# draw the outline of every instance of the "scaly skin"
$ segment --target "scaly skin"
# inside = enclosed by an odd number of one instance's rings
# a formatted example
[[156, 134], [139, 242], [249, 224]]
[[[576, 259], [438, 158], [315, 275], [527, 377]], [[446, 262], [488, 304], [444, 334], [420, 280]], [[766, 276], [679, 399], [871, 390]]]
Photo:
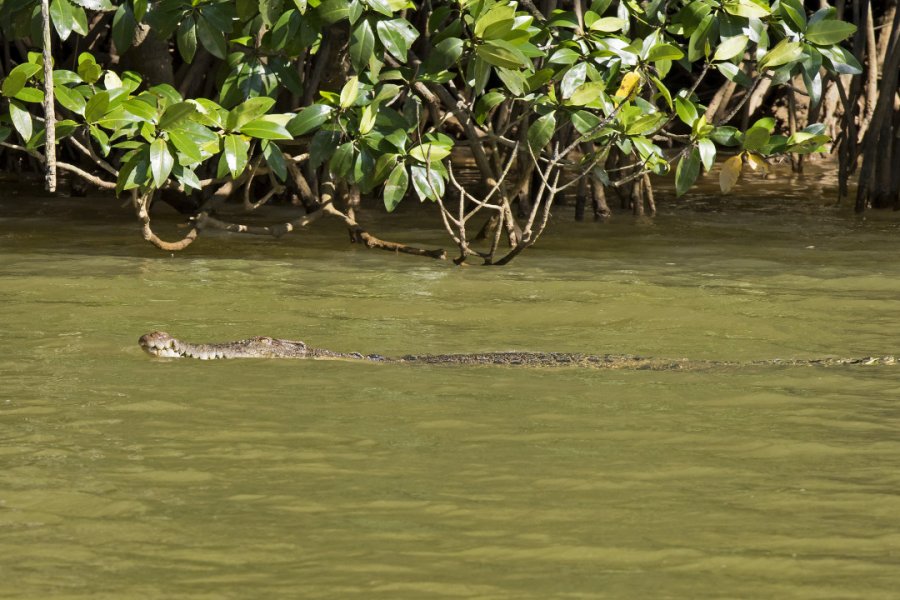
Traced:
[[279, 339], [261, 336], [244, 340], [214, 344], [193, 344], [181, 341], [164, 332], [157, 331], [141, 336], [139, 343], [143, 350], [154, 356], [168, 358], [193, 358], [203, 360], [241, 358], [345, 359], [376, 362], [469, 365], [494, 365], [540, 367], [564, 367], [569, 366], [604, 369], [667, 370], [702, 370], [722, 367], [727, 368], [754, 366], [825, 366], [858, 365], [894, 365], [897, 361], [893, 356], [807, 359], [775, 359], [746, 362], [650, 358], [627, 355], [595, 355], [575, 353], [501, 352], [424, 355], [406, 355], [395, 359], [373, 354], [341, 353], [307, 346], [304, 342]]

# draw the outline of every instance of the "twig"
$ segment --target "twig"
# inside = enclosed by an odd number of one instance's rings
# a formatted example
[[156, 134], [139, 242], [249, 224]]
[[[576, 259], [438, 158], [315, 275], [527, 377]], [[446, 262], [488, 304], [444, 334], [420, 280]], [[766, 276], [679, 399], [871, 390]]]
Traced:
[[74, 173], [83, 179], [102, 189], [112, 190], [116, 189], [116, 183], [104, 180], [74, 165], [63, 162], [56, 162], [56, 168]]
[[99, 167], [116, 177], [119, 175], [118, 171], [107, 162], [98, 156], [94, 151], [90, 144], [85, 145], [83, 144], [73, 136], [66, 139], [84, 154], [92, 159]]

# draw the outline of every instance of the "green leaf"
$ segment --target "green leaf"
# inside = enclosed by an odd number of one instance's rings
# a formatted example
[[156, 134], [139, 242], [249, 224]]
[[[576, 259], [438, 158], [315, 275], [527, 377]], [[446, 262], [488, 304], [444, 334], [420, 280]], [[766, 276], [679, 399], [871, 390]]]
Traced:
[[791, 62], [798, 60], [803, 54], [802, 45], [798, 42], [792, 42], [785, 38], [780, 42], [769, 52], [759, 60], [757, 68], [760, 72]]
[[108, 91], [98, 92], [87, 101], [84, 112], [84, 118], [89, 123], [94, 123], [104, 116], [109, 106], [110, 97]]
[[117, 53], [121, 55], [131, 47], [133, 42], [137, 21], [130, 5], [123, 2], [118, 8], [113, 18], [112, 27], [112, 35]]
[[40, 89], [29, 87], [23, 87], [14, 97], [19, 100], [29, 103], [41, 104], [44, 100], [44, 92]]
[[294, 138], [284, 125], [272, 118], [272, 115], [267, 115], [248, 122], [241, 126], [239, 131], [244, 134], [255, 138], [269, 140], [289, 140]]
[[570, 116], [571, 123], [580, 134], [583, 135], [591, 134], [601, 123], [600, 119], [595, 114], [583, 110], [581, 110], [574, 113]]
[[587, 67], [587, 63], [579, 63], [568, 70], [562, 78], [560, 82], [560, 92], [562, 99], [569, 99], [575, 91], [586, 81]]
[[369, 178], [374, 171], [375, 167], [375, 162], [371, 153], [365, 145], [361, 145], [356, 155], [349, 179], [350, 181], [359, 185], [360, 189], [367, 192], [372, 189], [369, 183]]
[[405, 19], [399, 18], [391, 20], [380, 20], [376, 25], [378, 36], [384, 47], [393, 57], [402, 62], [406, 62], [408, 52], [409, 48], [419, 35], [417, 30]]
[[398, 163], [400, 155], [393, 153], [388, 153], [380, 155], [376, 161], [372, 174], [368, 178], [372, 188], [385, 182], [393, 169]]
[[358, 77], [354, 76], [348, 79], [348, 80], [342, 88], [339, 101], [340, 107], [346, 109], [353, 105], [358, 96], [359, 90], [359, 86]]
[[65, 41], [77, 26], [74, 7], [66, 0], [52, 0], [49, 9], [51, 20], [61, 40]]
[[237, 131], [241, 129], [243, 125], [267, 113], [276, 102], [273, 98], [265, 96], [251, 98], [236, 106], [228, 113], [225, 123], [225, 129], [228, 131]]
[[665, 99], [668, 106], [671, 111], [674, 108], [672, 96], [670, 91], [660, 79], [654, 76], [650, 76], [651, 80], [659, 92], [660, 95]]
[[195, 98], [197, 99], [187, 100], [195, 105], [196, 112], [191, 120], [209, 127], [220, 128], [224, 128], [224, 124], [228, 114], [221, 106], [211, 100], [204, 98]]
[[489, 64], [495, 66], [512, 69], [527, 67], [531, 65], [530, 61], [522, 52], [519, 48], [504, 40], [490, 40], [476, 47], [476, 55]]
[[729, 38], [722, 42], [717, 48], [713, 57], [713, 61], [726, 61], [731, 60], [737, 56], [742, 55], [749, 41], [748, 35], [738, 35]]
[[364, 72], [370, 60], [373, 55], [375, 43], [375, 35], [372, 29], [371, 22], [367, 19], [361, 19], [354, 27], [351, 33], [351, 36], [349, 52], [352, 66], [358, 74]]
[[159, 128], [164, 130], [173, 128], [177, 126], [185, 119], [196, 112], [196, 106], [192, 103], [186, 101], [173, 104], [167, 107], [160, 118], [159, 123]]
[[142, 21], [147, 12], [148, 4], [148, 0], [132, 0], [132, 4], [134, 9], [135, 19], [139, 21]]
[[370, 8], [384, 15], [389, 17], [393, 15], [393, 8], [388, 0], [366, 0], [366, 2]]
[[475, 110], [476, 122], [483, 124], [492, 109], [501, 103], [506, 99], [506, 95], [496, 91], [491, 91], [479, 97], [475, 105]]
[[706, 56], [707, 56], [708, 37], [714, 18], [714, 14], [707, 14], [700, 22], [689, 38], [688, 51], [688, 60], [694, 62]]
[[196, 23], [197, 36], [201, 44], [214, 56], [221, 59], [226, 59], [227, 51], [227, 45], [223, 31], [215, 28], [205, 17], [198, 16]]
[[229, 134], [224, 136], [223, 143], [223, 154], [227, 167], [233, 178], [237, 178], [245, 169], [248, 160], [249, 142], [240, 135], [236, 134]]
[[73, 25], [73, 31], [83, 36], [87, 35], [88, 29], [87, 17], [85, 11], [79, 6], [73, 6], [72, 11], [74, 24]]
[[109, 139], [106, 133], [98, 127], [94, 125], [89, 126], [90, 135], [97, 143], [100, 147], [101, 153], [104, 156], [108, 156], [111, 149]]
[[202, 186], [201, 182], [194, 171], [177, 164], [173, 168], [173, 174], [179, 182], [183, 184], [184, 186], [198, 190], [202, 190]]
[[[342, 0], [324, 0], [318, 8], [318, 13], [321, 20], [325, 25], [331, 25], [339, 21], [347, 18], [349, 13], [349, 2]], [[390, 11], [387, 16], [392, 14]]]
[[527, 140], [532, 152], [537, 155], [549, 142], [555, 132], [556, 124], [556, 119], [555, 112], [551, 112], [537, 119], [529, 126], [527, 134]]
[[435, 200], [440, 197], [443, 197], [445, 189], [445, 183], [440, 174], [433, 165], [423, 166], [414, 165], [410, 167], [410, 174], [414, 189], [422, 202], [426, 199]]
[[463, 41], [459, 38], [451, 37], [443, 40], [434, 46], [430, 51], [424, 65], [424, 71], [431, 73], [438, 72], [449, 68], [455, 64], [462, 55], [464, 46]]
[[201, 152], [198, 146], [188, 133], [180, 130], [172, 130], [167, 132], [169, 141], [173, 144], [177, 151], [183, 155], [187, 162], [182, 161], [182, 164], [193, 164], [200, 163], [203, 159]]
[[74, 3], [88, 10], [96, 10], [111, 11], [115, 8], [109, 0], [73, 0]]
[[31, 115], [27, 109], [17, 100], [10, 100], [9, 112], [14, 127], [19, 133], [26, 143], [30, 140], [33, 134], [33, 123]]
[[696, 105], [692, 102], [678, 95], [675, 99], [676, 112], [680, 120], [687, 125], [692, 126], [698, 118], [699, 113]]
[[653, 113], [649, 114], [645, 114], [628, 123], [625, 133], [630, 136], [641, 135], [647, 135], [655, 131], [666, 118], [665, 114], [659, 113]]
[[346, 142], [336, 149], [329, 162], [329, 167], [334, 174], [342, 178], [346, 178], [350, 176], [353, 168], [354, 150], [353, 142]]
[[809, 95], [810, 105], [815, 106], [819, 104], [822, 94], [823, 83], [820, 71], [822, 60], [821, 55], [814, 47], [808, 46], [805, 50], [806, 54], [816, 58], [813, 60], [808, 60], [804, 61], [802, 75], [805, 87]]
[[504, 20], [497, 21], [485, 28], [483, 33], [481, 36], [484, 40], [503, 39], [509, 37], [513, 30], [515, 23], [515, 19], [502, 19]]
[[93, 56], [87, 53], [81, 53], [78, 58], [78, 67], [77, 69], [78, 75], [82, 78], [85, 83], [92, 84], [96, 82], [99, 79], [103, 69], [97, 64]]
[[166, 141], [162, 139], [156, 139], [150, 145], [150, 168], [154, 183], [157, 188], [162, 188], [168, 178], [174, 164], [174, 158], [169, 151]]
[[313, 104], [306, 107], [301, 111], [288, 123], [287, 128], [288, 132], [294, 137], [301, 136], [319, 127], [327, 122], [333, 111], [333, 107], [321, 104]]
[[738, 146], [740, 142], [738, 137], [739, 131], [737, 128], [730, 126], [720, 126], [715, 128], [709, 137], [716, 143], [723, 146]]
[[769, 141], [770, 137], [770, 131], [765, 127], [757, 126], [753, 126], [745, 133], [742, 145], [743, 149], [747, 150], [758, 151], [762, 149]]
[[282, 150], [274, 143], [266, 141], [262, 145], [263, 153], [267, 164], [279, 181], [285, 181], [287, 177], [287, 168]]
[[[53, 70], [53, 81], [56, 86], [64, 86], [70, 84], [79, 84], [84, 82], [78, 74], [71, 71], [63, 70]], [[42, 70], [39, 66], [38, 70]]]
[[361, 135], [365, 135], [372, 131], [375, 125], [378, 112], [378, 105], [373, 103], [363, 107], [358, 128], [358, 130]]
[[310, 165], [314, 170], [326, 162], [334, 153], [341, 136], [340, 131], [320, 130], [314, 135], [310, 145]]
[[402, 163], [395, 166], [387, 180], [384, 189], [384, 203], [385, 207], [388, 212], [393, 212], [398, 204], [402, 201], [407, 191], [409, 182], [409, 177], [406, 171], [406, 166]]
[[570, 48], [559, 48], [551, 54], [548, 60], [549, 63], [554, 64], [571, 65], [581, 59], [581, 55], [577, 52]]
[[797, 131], [787, 139], [786, 144], [788, 146], [793, 150], [799, 148], [807, 147], [813, 149], [817, 148], [821, 145], [830, 141], [830, 136], [819, 133], [815, 133], [808, 131]]
[[691, 149], [690, 153], [680, 159], [676, 171], [676, 196], [681, 196], [689, 190], [693, 185], [700, 173], [701, 159], [699, 150], [696, 147]]
[[140, 98], [132, 98], [121, 103], [121, 108], [141, 121], [156, 122], [159, 116], [157, 109]]
[[705, 172], [711, 171], [713, 167], [716, 155], [716, 148], [714, 143], [708, 138], [705, 138], [698, 140], [698, 148]]
[[587, 82], [582, 85], [572, 94], [567, 103], [574, 106], [585, 106], [594, 102], [601, 98], [606, 86], [600, 81]]
[[522, 96], [525, 92], [527, 86], [527, 82], [522, 74], [518, 71], [511, 70], [498, 67], [495, 70], [497, 75], [501, 80], [509, 91], [515, 96]]
[[753, 81], [739, 66], [729, 62], [721, 62], [716, 65], [716, 69], [724, 76], [731, 81], [746, 88], [752, 87]]
[[742, 17], [761, 19], [771, 14], [770, 10], [750, 0], [725, 0], [724, 5], [725, 11], [730, 14]]
[[67, 119], [65, 120], [56, 121], [55, 138], [57, 142], [75, 132], [78, 128], [79, 124], [72, 120]]
[[283, 9], [283, 0], [259, 0], [258, 4], [259, 8], [259, 12], [264, 24], [269, 28], [279, 17]]
[[140, 150], [131, 155], [119, 172], [116, 188], [116, 194], [120, 195], [122, 191], [132, 189], [139, 187], [147, 182], [150, 176], [150, 171], [149, 148], [145, 144]]
[[84, 97], [79, 93], [64, 86], [59, 86], [55, 88], [55, 96], [60, 105], [73, 112], [83, 116], [86, 104]]
[[752, 124], [752, 127], [757, 127], [765, 129], [770, 134], [774, 132], [776, 123], [775, 119], [771, 117], [764, 117], [759, 119]]
[[428, 142], [414, 147], [407, 153], [414, 159], [424, 163], [438, 161], [450, 155], [452, 148], [444, 145], [432, 143]]
[[14, 97], [25, 85], [27, 81], [41, 70], [41, 66], [31, 63], [23, 63], [12, 69], [2, 84], [2, 95], [6, 97]]
[[498, 3], [483, 14], [476, 20], [473, 32], [476, 38], [485, 38], [485, 32], [491, 27], [499, 23], [504, 23], [509, 22], [509, 29], [511, 29], [515, 16], [515, 8], [507, 4]]
[[616, 17], [604, 17], [592, 22], [589, 28], [591, 31], [595, 31], [607, 33], [610, 33], [622, 30], [626, 23], [626, 20]]
[[819, 52], [830, 62], [832, 71], [841, 74], [859, 75], [863, 72], [862, 67], [853, 54], [841, 46], [834, 46], [830, 48], [822, 47], [818, 48]]
[[383, 83], [372, 101], [374, 103], [379, 103], [388, 100], [393, 101], [400, 93], [401, 89], [398, 85], [390, 83]]
[[807, 29], [805, 35], [806, 40], [814, 44], [826, 46], [836, 44], [846, 39], [856, 32], [856, 26], [850, 23], [836, 20], [823, 20], [813, 23], [811, 23]]
[[779, 4], [779, 9], [794, 25], [793, 30], [800, 33], [804, 32], [807, 25], [805, 9], [802, 0], [781, 0]]
[[653, 46], [649, 51], [647, 55], [647, 60], [653, 62], [663, 60], [679, 60], [684, 57], [684, 52], [679, 48], [673, 45], [664, 43]]
[[197, 27], [193, 18], [189, 16], [182, 21], [178, 28], [176, 39], [179, 52], [184, 61], [188, 63], [192, 62], [196, 52], [198, 40], [197, 37]]

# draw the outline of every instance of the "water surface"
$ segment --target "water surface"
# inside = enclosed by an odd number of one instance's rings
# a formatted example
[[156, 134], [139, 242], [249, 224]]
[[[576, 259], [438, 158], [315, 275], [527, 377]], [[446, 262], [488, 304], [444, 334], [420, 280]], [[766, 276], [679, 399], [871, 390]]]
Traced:
[[[893, 598], [900, 585], [900, 367], [722, 369], [709, 372], [644, 372], [382, 365], [332, 361], [188, 361], [151, 359], [136, 347], [138, 335], [159, 328], [188, 340], [214, 342], [268, 333], [338, 350], [387, 354], [514, 350], [600, 352], [734, 360], [899, 353], [900, 267], [891, 257], [899, 236], [894, 214], [855, 215], [813, 194], [818, 179], [807, 177], [755, 198], [696, 196], [690, 210], [664, 205], [657, 219], [636, 221], [620, 213], [610, 224], [572, 224], [563, 208], [546, 240], [506, 269], [468, 268], [346, 246], [339, 228], [330, 225], [278, 241], [208, 235], [178, 256], [158, 252], [140, 240], [133, 220], [106, 198], [45, 200], [11, 195], [0, 206], [0, 458], [0, 596], [19, 598], [754, 598]], [[432, 245], [445, 244], [437, 223], [408, 208], [395, 221], [375, 219], [377, 234]]]

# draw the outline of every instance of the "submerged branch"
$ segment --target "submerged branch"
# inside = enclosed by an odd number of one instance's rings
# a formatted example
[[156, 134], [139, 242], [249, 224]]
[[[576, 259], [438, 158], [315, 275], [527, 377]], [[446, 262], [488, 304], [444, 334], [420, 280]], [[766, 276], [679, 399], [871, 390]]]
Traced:
[[343, 221], [350, 231], [352, 241], [364, 244], [366, 247], [432, 258], [442, 260], [446, 260], [446, 251], [442, 249], [428, 250], [400, 243], [382, 240], [370, 234], [357, 223], [353, 218], [334, 207], [331, 202], [322, 206], [322, 211]]
[[284, 235], [306, 227], [320, 218], [325, 213], [320, 210], [294, 220], [274, 225], [251, 225], [229, 222], [212, 217], [207, 212], [201, 212], [192, 218], [192, 222], [197, 229], [214, 229], [243, 234], [271, 236], [279, 239]]

